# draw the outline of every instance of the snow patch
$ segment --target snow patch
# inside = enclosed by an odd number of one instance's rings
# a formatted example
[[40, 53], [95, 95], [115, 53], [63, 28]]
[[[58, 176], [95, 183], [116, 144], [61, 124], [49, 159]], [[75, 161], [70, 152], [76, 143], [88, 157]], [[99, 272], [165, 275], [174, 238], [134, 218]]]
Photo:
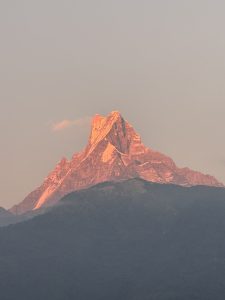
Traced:
[[105, 150], [102, 155], [102, 161], [105, 163], [113, 159], [113, 154], [116, 149], [111, 143], [108, 143], [108, 144]]
[[33, 209], [34, 210], [38, 209], [47, 201], [45, 200], [51, 196], [49, 195], [52, 195], [55, 190], [55, 189], [50, 186], [50, 187], [47, 188], [39, 199], [36, 205]]

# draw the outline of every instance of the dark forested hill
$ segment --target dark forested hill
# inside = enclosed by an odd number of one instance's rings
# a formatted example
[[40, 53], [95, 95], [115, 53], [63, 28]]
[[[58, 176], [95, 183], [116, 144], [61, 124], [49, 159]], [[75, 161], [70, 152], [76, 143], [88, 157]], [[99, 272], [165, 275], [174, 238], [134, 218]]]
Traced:
[[188, 300], [225, 299], [225, 189], [199, 186], [187, 188], [171, 185], [154, 184], [137, 179], [116, 183], [104, 183], [89, 189], [70, 194], [60, 201], [60, 205], [54, 207], [48, 212], [25, 222], [0, 229], [0, 299], [7, 300], [73, 300], [106, 300], [173, 300], [177, 299]]
[[5, 226], [11, 223], [15, 223], [13, 222], [17, 219], [16, 218], [13, 214], [1, 207], [0, 208], [0, 226]]

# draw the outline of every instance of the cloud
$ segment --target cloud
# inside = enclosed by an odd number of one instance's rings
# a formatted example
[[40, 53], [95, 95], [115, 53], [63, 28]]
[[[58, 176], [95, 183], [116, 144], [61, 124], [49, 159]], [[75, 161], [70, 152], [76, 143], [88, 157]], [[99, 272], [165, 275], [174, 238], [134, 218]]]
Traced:
[[74, 120], [70, 120], [66, 119], [56, 123], [53, 123], [51, 126], [51, 128], [53, 132], [57, 132], [62, 131], [68, 129], [72, 127], [81, 127], [86, 125], [90, 123], [90, 117], [85, 117], [78, 119]]

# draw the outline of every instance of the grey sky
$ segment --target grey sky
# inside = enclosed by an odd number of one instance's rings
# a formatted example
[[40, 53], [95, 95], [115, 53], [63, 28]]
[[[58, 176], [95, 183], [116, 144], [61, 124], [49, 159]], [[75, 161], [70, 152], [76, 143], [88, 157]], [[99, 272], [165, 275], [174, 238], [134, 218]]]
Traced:
[[[81, 149], [87, 140], [89, 132], [87, 119], [95, 113], [106, 114], [113, 110], [120, 110], [141, 135], [145, 144], [172, 157], [179, 166], [186, 166], [214, 175], [225, 183], [225, 141], [223, 133], [225, 126], [225, 2], [217, 0], [184, 0], [156, 0], [113, 0], [107, 1], [63, 0], [0, 0], [0, 35], [1, 39], [0, 56], [0, 98], [1, 174], [0, 206], [8, 207], [22, 200], [26, 194], [38, 186], [62, 156], [70, 157], [72, 153]], [[85, 117], [85, 121], [76, 123], [66, 130], [53, 132], [51, 128], [54, 124], [63, 120], [80, 120]]]

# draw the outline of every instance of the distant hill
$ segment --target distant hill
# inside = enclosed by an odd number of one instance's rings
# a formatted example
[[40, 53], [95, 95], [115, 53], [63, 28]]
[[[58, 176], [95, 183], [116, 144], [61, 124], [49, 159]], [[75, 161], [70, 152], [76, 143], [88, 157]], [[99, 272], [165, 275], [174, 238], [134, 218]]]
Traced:
[[46, 213], [23, 223], [8, 226], [0, 229], [0, 289], [1, 299], [8, 300], [69, 300], [73, 299], [80, 300], [173, 300], [177, 299], [188, 300], [225, 300], [225, 189], [205, 186], [189, 187], [151, 183], [138, 179], [132, 179], [127, 181], [101, 184], [89, 189], [72, 193], [61, 200], [59, 204]]
[[14, 223], [15, 217], [13, 214], [1, 207], [0, 208], [0, 226], [5, 226], [9, 224]]
[[0, 208], [0, 227], [3, 227], [18, 223], [31, 219], [36, 216], [45, 213], [48, 209], [49, 208], [44, 208], [19, 215], [16, 215], [5, 209], [1, 207]]

